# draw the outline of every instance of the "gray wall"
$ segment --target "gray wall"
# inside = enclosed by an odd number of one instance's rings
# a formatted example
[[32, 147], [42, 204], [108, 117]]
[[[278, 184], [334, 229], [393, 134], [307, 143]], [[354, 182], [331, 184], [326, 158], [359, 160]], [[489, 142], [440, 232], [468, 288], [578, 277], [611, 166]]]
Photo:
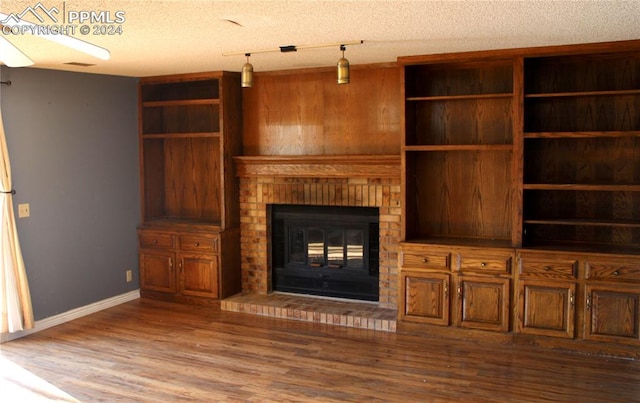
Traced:
[[[14, 209], [20, 203], [30, 203], [31, 217], [17, 219], [17, 225], [31, 291], [35, 319], [39, 320], [139, 288], [136, 243], [136, 226], [139, 221], [139, 191], [136, 90], [137, 79], [133, 78], [26, 68], [14, 69], [2, 67], [2, 81], [11, 80], [13, 85], [0, 87], [1, 106], [12, 168], [13, 185], [17, 192], [14, 198]], [[125, 272], [128, 268], [134, 271], [133, 282], [127, 284]]]

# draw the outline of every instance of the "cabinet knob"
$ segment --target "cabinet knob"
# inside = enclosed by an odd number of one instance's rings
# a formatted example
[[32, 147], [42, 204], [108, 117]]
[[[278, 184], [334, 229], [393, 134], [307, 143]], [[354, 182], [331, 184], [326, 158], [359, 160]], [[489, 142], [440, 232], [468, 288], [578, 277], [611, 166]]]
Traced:
[[153, 241], [153, 244], [157, 244], [158, 242], [157, 238], [156, 240], [155, 238]]
[[545, 266], [544, 269], [545, 271], [549, 271], [552, 269], [548, 266]]
[[195, 242], [194, 244], [197, 248], [198, 246], [199, 248], [200, 244], [199, 242]]
[[482, 262], [481, 265], [481, 267], [485, 267], [488, 265], [484, 262]]
[[617, 270], [613, 272], [614, 277], [615, 276], [619, 276], [620, 274], [621, 273]]
[[425, 256], [422, 260], [422, 263], [428, 263], [429, 261], [430, 260], [426, 257]]

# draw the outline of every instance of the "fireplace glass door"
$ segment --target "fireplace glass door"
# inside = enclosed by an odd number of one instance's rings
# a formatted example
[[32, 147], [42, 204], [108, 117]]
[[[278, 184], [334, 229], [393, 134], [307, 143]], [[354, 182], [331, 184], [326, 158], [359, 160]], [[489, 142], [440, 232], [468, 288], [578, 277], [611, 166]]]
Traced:
[[365, 236], [366, 228], [352, 229], [313, 227], [295, 225], [288, 228], [289, 239], [288, 260], [289, 264], [313, 267], [325, 267], [335, 269], [353, 269], [360, 270], [364, 269], [365, 259]]

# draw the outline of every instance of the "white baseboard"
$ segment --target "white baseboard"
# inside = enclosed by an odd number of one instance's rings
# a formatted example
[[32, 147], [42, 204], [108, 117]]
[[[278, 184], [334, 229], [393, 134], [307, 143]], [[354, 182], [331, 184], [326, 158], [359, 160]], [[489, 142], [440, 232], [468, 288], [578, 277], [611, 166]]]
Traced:
[[140, 290], [135, 290], [130, 292], [116, 296], [103, 300], [56, 315], [40, 320], [35, 322], [34, 328], [13, 333], [2, 333], [0, 336], [0, 344], [26, 336], [44, 330], [48, 328], [74, 320], [118, 305], [127, 302], [140, 298]]

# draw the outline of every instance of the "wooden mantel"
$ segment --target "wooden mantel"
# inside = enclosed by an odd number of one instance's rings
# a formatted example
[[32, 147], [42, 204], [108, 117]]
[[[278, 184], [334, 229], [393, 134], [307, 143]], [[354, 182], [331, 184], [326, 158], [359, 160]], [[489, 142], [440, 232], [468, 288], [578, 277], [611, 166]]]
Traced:
[[363, 177], [370, 178], [400, 178], [400, 166], [401, 160], [400, 155], [307, 155], [305, 156], [243, 156], [233, 157], [237, 165], [237, 176], [242, 177], [269, 176], [280, 177], [349, 178]]

